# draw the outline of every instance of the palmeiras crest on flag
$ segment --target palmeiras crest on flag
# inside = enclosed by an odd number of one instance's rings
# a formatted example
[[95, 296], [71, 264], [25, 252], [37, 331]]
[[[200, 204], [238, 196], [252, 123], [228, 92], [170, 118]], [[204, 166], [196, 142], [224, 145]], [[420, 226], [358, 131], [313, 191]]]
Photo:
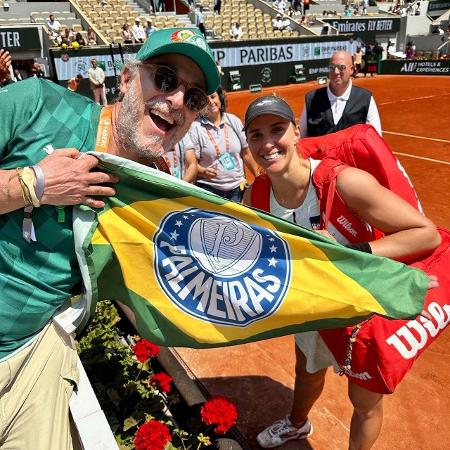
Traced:
[[290, 284], [291, 272], [290, 252], [286, 243], [276, 232], [245, 223], [233, 217], [215, 212], [195, 209], [168, 213], [162, 220], [154, 239], [155, 274], [161, 288], [174, 304], [188, 314], [208, 322], [243, 327], [275, 313], [282, 301]]

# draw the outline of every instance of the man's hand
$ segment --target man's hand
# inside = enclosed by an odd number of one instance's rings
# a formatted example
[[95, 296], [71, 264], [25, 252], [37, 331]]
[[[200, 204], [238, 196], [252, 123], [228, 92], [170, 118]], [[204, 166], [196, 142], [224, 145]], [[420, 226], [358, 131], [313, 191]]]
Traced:
[[119, 181], [118, 176], [98, 171], [90, 171], [98, 165], [98, 159], [93, 156], [80, 153], [77, 149], [72, 148], [58, 149], [39, 163], [45, 177], [45, 189], [40, 203], [59, 206], [80, 204], [84, 204], [94, 208], [104, 208], [105, 202], [97, 198], [100, 196], [111, 196], [115, 195], [115, 189], [104, 184], [111, 183], [115, 183]]
[[11, 57], [8, 51], [4, 50], [5, 49], [0, 49], [0, 83], [5, 81], [7, 78], [9, 74], [9, 68], [11, 64]]

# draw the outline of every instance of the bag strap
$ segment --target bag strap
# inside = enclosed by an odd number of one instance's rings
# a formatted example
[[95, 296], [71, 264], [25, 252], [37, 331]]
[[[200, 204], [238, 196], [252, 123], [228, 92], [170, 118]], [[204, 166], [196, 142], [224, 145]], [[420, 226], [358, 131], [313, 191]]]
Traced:
[[269, 178], [266, 174], [262, 174], [257, 177], [254, 181], [251, 188], [251, 193], [250, 200], [252, 206], [257, 208], [266, 212], [270, 212], [270, 195], [271, 183]]
[[340, 161], [331, 157], [327, 157], [322, 160], [316, 168], [313, 174], [312, 180], [317, 193], [318, 200], [321, 213], [321, 228], [326, 229], [329, 223], [332, 208], [336, 192], [337, 175], [343, 170], [348, 167]]

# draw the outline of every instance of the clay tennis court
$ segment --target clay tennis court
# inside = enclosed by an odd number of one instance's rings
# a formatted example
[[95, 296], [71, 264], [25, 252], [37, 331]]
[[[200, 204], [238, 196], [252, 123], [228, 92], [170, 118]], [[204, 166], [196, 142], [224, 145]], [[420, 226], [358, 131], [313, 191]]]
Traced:
[[[450, 206], [449, 202], [450, 178], [450, 77], [414, 76], [379, 76], [372, 78], [359, 78], [353, 83], [371, 90], [378, 104], [384, 136], [410, 176], [422, 202], [425, 212], [436, 224], [450, 228]], [[258, 448], [254, 436], [265, 427], [289, 412], [294, 382], [294, 342], [291, 336], [228, 348], [205, 350], [177, 349], [180, 355], [196, 377], [211, 394], [227, 395], [237, 404], [239, 412], [238, 427], [253, 448]], [[394, 394], [385, 397], [383, 430], [374, 450], [437, 450], [450, 448], [449, 424], [450, 420], [449, 396], [450, 374], [450, 335], [447, 331], [421, 356]], [[324, 392], [312, 411], [310, 418], [314, 424], [315, 432], [308, 441], [286, 443], [281, 449], [291, 450], [295, 449], [338, 450], [347, 449], [351, 408], [346, 392], [347, 380], [329, 372]], [[228, 111], [243, 118], [247, 104], [257, 96], [275, 92], [290, 103], [297, 117], [301, 114], [304, 102], [304, 93], [317, 87], [316, 82], [265, 89], [256, 95], [245, 92], [228, 94]]]

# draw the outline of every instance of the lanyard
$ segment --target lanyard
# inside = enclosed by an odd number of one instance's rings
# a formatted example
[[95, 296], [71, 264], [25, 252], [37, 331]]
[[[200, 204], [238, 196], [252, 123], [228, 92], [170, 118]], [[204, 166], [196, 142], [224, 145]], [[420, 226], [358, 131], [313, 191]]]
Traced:
[[101, 111], [96, 140], [96, 151], [99, 152], [108, 153], [108, 146], [111, 134], [112, 112], [112, 106], [107, 106], [109, 107], [104, 107]]
[[[211, 142], [215, 149], [217, 158], [221, 158], [220, 157], [222, 153], [218, 144], [214, 137], [208, 128], [206, 128], [206, 131]], [[224, 131], [225, 139], [226, 153], [230, 153], [230, 143], [227, 122], [224, 122]], [[219, 129], [220, 131], [220, 126]]]

